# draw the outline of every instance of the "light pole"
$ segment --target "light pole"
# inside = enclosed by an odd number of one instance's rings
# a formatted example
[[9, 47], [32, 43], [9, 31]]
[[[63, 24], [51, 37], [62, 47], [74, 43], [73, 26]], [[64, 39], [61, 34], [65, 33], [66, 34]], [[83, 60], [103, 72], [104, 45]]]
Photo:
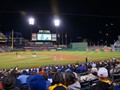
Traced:
[[58, 28], [60, 24], [60, 20], [58, 18], [54, 20], [54, 24], [56, 28], [56, 42], [59, 44], [58, 39], [58, 31], [57, 27]]
[[[34, 25], [35, 20], [33, 19], [35, 18], [29, 18], [29, 25], [32, 25], [30, 26]], [[30, 37], [32, 41], [32, 27], [31, 29], [31, 33], [30, 31], [31, 37]]]
[[108, 44], [108, 38], [109, 34], [107, 32], [106, 35], [106, 39], [105, 43], [106, 41], [106, 47]]
[[12, 29], [12, 51], [14, 48], [14, 31]]
[[114, 40], [113, 33], [115, 32], [113, 32], [115, 25], [114, 27], [114, 23], [110, 22], [112, 23], [109, 23], [105, 24], [106, 34], [106, 45], [111, 46], [109, 45], [114, 42], [111, 42]]
[[63, 44], [63, 29], [62, 31], [62, 46]]
[[[66, 42], [66, 47], [67, 45], [67, 34], [65, 34]], [[70, 43], [72, 43], [72, 39], [70, 39]]]

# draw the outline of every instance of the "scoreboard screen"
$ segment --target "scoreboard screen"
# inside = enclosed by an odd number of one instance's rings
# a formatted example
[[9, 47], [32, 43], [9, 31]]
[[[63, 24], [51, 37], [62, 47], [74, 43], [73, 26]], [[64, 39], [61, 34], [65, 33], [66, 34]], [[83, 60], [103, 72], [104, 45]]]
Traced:
[[37, 40], [47, 41], [51, 41], [51, 34], [37, 34]]
[[39, 33], [32, 33], [32, 41], [57, 41], [57, 39], [56, 34], [47, 34], [41, 33], [43, 34]]

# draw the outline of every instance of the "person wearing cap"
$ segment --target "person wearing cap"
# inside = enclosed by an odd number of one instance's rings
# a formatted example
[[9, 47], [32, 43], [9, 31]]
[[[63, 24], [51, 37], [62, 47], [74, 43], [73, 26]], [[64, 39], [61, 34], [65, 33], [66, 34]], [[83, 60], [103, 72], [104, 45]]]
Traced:
[[46, 90], [46, 83], [45, 78], [41, 75], [37, 74], [32, 76], [29, 78], [29, 79], [28, 83], [27, 83], [30, 88], [30, 90]]
[[22, 75], [19, 75], [18, 78], [21, 82], [21, 84], [26, 84], [27, 83], [27, 79], [29, 75], [27, 75], [27, 71], [25, 70], [23, 70], [22, 73]]
[[112, 84], [112, 81], [108, 79], [108, 70], [106, 68], [102, 67], [100, 68], [99, 69], [97, 74], [99, 79], [100, 80], [96, 83], [97, 84], [93, 86], [89, 89], [92, 90], [114, 90], [114, 88]]

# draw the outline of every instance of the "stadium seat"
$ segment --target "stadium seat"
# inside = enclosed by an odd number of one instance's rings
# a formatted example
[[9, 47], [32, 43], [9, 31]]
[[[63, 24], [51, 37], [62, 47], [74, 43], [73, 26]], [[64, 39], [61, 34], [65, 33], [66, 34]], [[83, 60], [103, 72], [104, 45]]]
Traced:
[[90, 85], [92, 86], [96, 85], [96, 84], [98, 81], [98, 79], [95, 79], [90, 81]]
[[22, 90], [29, 90], [29, 86], [26, 84], [22, 84]]
[[80, 83], [81, 85], [81, 90], [89, 90], [90, 86], [90, 82], [88, 81], [87, 81]]

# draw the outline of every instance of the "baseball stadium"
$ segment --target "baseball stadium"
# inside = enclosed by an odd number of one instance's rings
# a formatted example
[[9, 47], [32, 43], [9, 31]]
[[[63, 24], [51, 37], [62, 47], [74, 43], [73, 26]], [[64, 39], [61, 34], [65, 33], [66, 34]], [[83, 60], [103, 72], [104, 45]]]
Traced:
[[95, 1], [91, 0], [85, 1], [87, 0], [0, 0], [0, 90], [120, 90], [120, 9], [119, 0], [97, 0]]
[[[10, 38], [8, 38], [2, 33], [0, 34], [1, 40], [1, 47], [0, 52], [1, 50], [0, 57], [0, 68], [9, 68], [17, 66], [22, 69], [27, 68], [32, 68], [41, 66], [52, 65], [62, 65], [73, 64], [78, 62], [80, 63], [84, 63], [86, 62], [86, 58], [88, 59], [87, 61], [89, 62], [93, 62], [107, 60], [114, 58], [120, 59], [120, 51], [119, 47], [117, 48], [115, 48], [115, 47], [120, 45], [119, 42], [119, 40], [117, 40], [115, 44], [112, 45], [112, 47], [100, 46], [88, 46], [88, 43], [86, 42], [74, 42], [70, 43], [69, 47], [66, 45], [58, 45], [59, 44], [57, 40], [56, 34], [49, 33], [51, 32], [47, 30], [42, 30], [37, 33], [32, 33], [32, 42], [22, 42], [26, 40], [24, 40], [20, 41], [21, 38], [13, 38], [13, 39], [17, 41], [13, 43], [12, 41], [12, 32], [8, 35], [11, 35], [11, 39], [10, 40], [6, 40]], [[4, 43], [8, 42], [8, 46]], [[43, 38], [47, 38], [49, 40], [47, 40]], [[16, 33], [17, 32], [13, 33], [16, 34]], [[20, 44], [21, 42], [21, 46]], [[57, 41], [57, 44], [56, 43]]]
[[[119, 90], [120, 86], [119, 87], [120, 80], [119, 76], [120, 68], [120, 38], [113, 43], [112, 45], [108, 46], [107, 47], [107, 43], [104, 45], [99, 45], [94, 44], [94, 45], [90, 44], [87, 40], [85, 40], [78, 42], [70, 42], [70, 44], [68, 44], [67, 39], [68, 39], [66, 33], [64, 38], [60, 38], [58, 33], [51, 33], [50, 30], [40, 30], [36, 33], [31, 33], [31, 40], [27, 40], [23, 38], [19, 32], [14, 32], [13, 30], [6, 34], [2, 34], [4, 33], [0, 32], [0, 84], [0, 90], [6, 89], [3, 90], [87, 90], [93, 90], [94, 87], [99, 88], [101, 87], [96, 87], [96, 83], [97, 85], [99, 81], [100, 82], [104, 85], [109, 83], [103, 81], [101, 80], [106, 80], [113, 83], [108, 84], [113, 87], [114, 88], [119, 88], [115, 90]], [[110, 88], [112, 87], [107, 87], [103, 86], [102, 88]], [[112, 89], [101, 89], [104, 90], [114, 90]], [[64, 41], [67, 43], [63, 44], [63, 42]], [[58, 85], [59, 86], [55, 86], [53, 85]], [[110, 80], [108, 78], [109, 76]], [[70, 86], [73, 85], [72, 87]]]

